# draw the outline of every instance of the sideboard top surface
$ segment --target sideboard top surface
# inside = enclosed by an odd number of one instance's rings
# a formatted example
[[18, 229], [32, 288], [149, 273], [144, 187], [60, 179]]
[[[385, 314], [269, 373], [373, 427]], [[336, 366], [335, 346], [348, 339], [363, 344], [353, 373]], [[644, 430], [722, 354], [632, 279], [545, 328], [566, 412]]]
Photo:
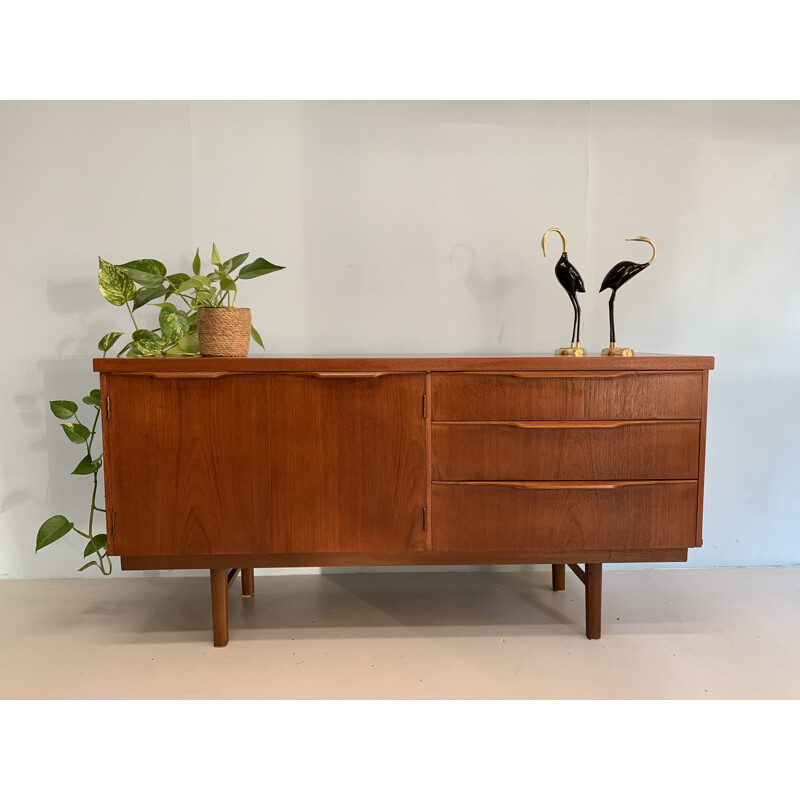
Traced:
[[670, 370], [710, 370], [714, 368], [714, 358], [709, 356], [643, 354], [630, 357], [603, 357], [595, 354], [577, 358], [539, 354], [471, 354], [451, 355], [438, 354], [434, 355], [306, 355], [254, 356], [230, 358], [212, 357], [95, 358], [93, 362], [94, 371], [102, 373], [136, 373], [141, 374], [202, 373], [319, 372], [326, 371], [337, 372], [481, 371], [558, 371], [581, 372], [587, 371]]

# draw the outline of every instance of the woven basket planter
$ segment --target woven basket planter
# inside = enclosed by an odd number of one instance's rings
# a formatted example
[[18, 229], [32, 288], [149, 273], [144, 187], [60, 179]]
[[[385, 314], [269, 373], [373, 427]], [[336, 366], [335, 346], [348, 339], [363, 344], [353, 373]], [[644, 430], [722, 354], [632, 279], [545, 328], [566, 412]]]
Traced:
[[197, 314], [197, 322], [200, 356], [243, 357], [248, 355], [251, 332], [251, 311], [247, 308], [200, 308]]

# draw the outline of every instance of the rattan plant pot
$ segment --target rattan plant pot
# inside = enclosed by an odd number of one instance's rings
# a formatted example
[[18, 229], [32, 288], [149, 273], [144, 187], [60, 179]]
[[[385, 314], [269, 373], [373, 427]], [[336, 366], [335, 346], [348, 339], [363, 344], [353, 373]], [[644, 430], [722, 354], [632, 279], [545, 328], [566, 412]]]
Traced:
[[247, 308], [200, 308], [197, 314], [197, 324], [200, 356], [233, 357], [243, 357], [248, 355], [251, 332], [251, 311]]

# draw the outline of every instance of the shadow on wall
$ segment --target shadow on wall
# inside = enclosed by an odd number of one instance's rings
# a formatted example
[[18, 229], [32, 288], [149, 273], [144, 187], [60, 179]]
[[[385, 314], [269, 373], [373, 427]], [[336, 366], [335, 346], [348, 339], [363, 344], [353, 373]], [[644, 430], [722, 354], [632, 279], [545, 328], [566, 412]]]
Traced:
[[530, 277], [526, 272], [522, 259], [515, 254], [498, 259], [493, 269], [483, 269], [479, 266], [474, 249], [468, 244], [462, 242], [453, 248], [450, 255], [450, 266], [463, 283], [479, 307], [481, 318], [480, 346], [472, 352], [484, 352], [500, 349], [504, 342], [508, 320], [517, 316], [513, 299], [530, 298], [527, 302], [532, 304], [533, 290]]
[[[35, 555], [36, 534], [41, 523], [53, 515], [62, 514], [85, 530], [92, 486], [91, 476], [75, 476], [70, 474], [86, 453], [85, 446], [71, 443], [60, 428], [60, 421], [50, 413], [50, 400], [71, 400], [79, 406], [78, 419], [90, 429], [96, 412], [81, 399], [99, 385], [98, 376], [92, 372], [92, 358], [100, 355], [96, 348], [101, 337], [112, 329], [129, 331], [131, 325], [124, 308], [108, 313], [110, 308], [99, 294], [95, 277], [89, 276], [67, 281], [52, 280], [47, 282], [46, 297], [48, 312], [68, 322], [63, 325], [77, 334], [54, 339], [52, 348], [55, 358], [38, 361], [35, 366], [42, 377], [36, 382], [42, 389], [35, 393], [18, 393], [14, 397], [19, 425], [17, 433], [18, 449], [21, 453], [30, 454], [38, 476], [33, 491], [29, 479], [22, 482], [12, 463], [7, 464], [3, 481], [5, 490], [0, 500], [0, 513], [18, 517], [19, 534], [10, 542], [12, 563], [23, 565], [33, 562], [39, 574], [59, 574], [65, 565], [76, 570], [82, 563], [83, 540], [72, 534]], [[96, 456], [102, 450], [99, 434], [92, 450]], [[101, 514], [95, 529], [96, 534], [104, 530], [104, 521]], [[98, 494], [102, 499], [102, 485]]]
[[[39, 525], [50, 516], [61, 513], [85, 531], [92, 488], [92, 476], [76, 476], [70, 474], [86, 453], [85, 446], [71, 443], [60, 428], [61, 422], [50, 413], [49, 400], [71, 400], [79, 405], [77, 415], [81, 423], [91, 428], [96, 411], [81, 402], [82, 398], [99, 385], [97, 378], [91, 371], [91, 358], [40, 361], [37, 366], [42, 376], [42, 392], [38, 395], [17, 395], [20, 421], [28, 431], [26, 451], [46, 460], [41, 462], [41, 474], [48, 476], [40, 481], [41, 495], [36, 496], [26, 489], [7, 483], [12, 488], [0, 501], [0, 514], [28, 503], [38, 510], [23, 518], [31, 523], [22, 530], [14, 543], [18, 563], [23, 564], [30, 559], [35, 551], [36, 536]], [[73, 564], [76, 571], [83, 562], [81, 555], [84, 543], [77, 535], [69, 535], [35, 556], [55, 570], [62, 564]], [[103, 514], [96, 518], [95, 533], [104, 532]], [[98, 425], [98, 436], [92, 453], [97, 456], [101, 450]], [[102, 506], [102, 484], [98, 494], [98, 505]]]

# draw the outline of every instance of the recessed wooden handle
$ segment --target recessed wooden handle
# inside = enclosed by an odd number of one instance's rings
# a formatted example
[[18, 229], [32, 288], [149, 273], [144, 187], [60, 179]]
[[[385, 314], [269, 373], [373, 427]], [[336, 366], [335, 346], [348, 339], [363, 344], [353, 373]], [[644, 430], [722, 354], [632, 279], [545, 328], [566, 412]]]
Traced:
[[478, 371], [463, 374], [500, 377], [511, 377], [525, 379], [535, 379], [544, 378], [569, 380], [579, 378], [584, 379], [608, 379], [628, 376], [633, 377], [656, 374], [680, 374], [680, 371], [656, 370], [613, 370], [594, 371], [581, 370], [576, 364], [575, 370], [563, 374], [556, 371], [496, 371], [492, 372]]
[[321, 378], [376, 378], [389, 374], [384, 372], [313, 372], [304, 374], [312, 377]]
[[676, 479], [667, 481], [648, 480], [634, 481], [433, 481], [434, 484], [459, 485], [466, 485], [480, 487], [503, 487], [524, 490], [613, 490], [630, 486], [637, 486], [651, 484], [673, 484], [696, 483], [695, 480]]
[[130, 376], [149, 377], [159, 379], [211, 379], [226, 376], [242, 375], [253, 374], [242, 372], [226, 372], [222, 371], [214, 372], [188, 372], [134, 372], [122, 373]]
[[551, 420], [531, 421], [486, 420], [446, 421], [436, 421], [432, 424], [438, 428], [445, 426], [480, 426], [489, 428], [494, 427], [509, 427], [525, 429], [576, 429], [616, 428], [628, 426], [654, 425], [661, 425], [686, 422], [684, 420], [613, 420], [591, 421]]

